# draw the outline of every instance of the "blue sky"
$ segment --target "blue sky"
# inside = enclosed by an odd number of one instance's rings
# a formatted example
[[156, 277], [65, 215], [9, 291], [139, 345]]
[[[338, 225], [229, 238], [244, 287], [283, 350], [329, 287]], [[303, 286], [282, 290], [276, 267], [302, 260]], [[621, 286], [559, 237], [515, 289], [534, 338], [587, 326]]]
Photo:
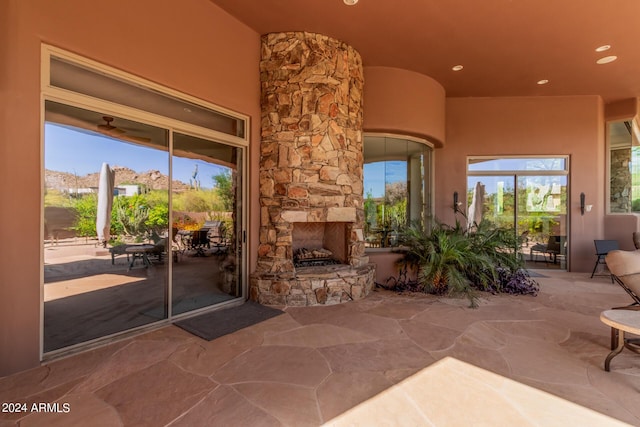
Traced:
[[388, 184], [396, 182], [406, 182], [407, 178], [407, 166], [406, 162], [400, 161], [384, 161], [380, 162], [370, 163], [364, 165], [364, 198], [370, 191], [373, 198], [383, 197], [385, 189], [385, 182]]
[[[143, 172], [151, 170], [157, 170], [163, 174], [168, 176], [168, 152], [121, 141], [107, 137], [78, 131], [62, 126], [45, 123], [45, 168], [50, 170], [75, 174], [82, 176], [100, 171], [102, 163], [106, 161], [109, 165], [127, 167], [137, 172]], [[178, 180], [188, 184], [194, 170], [194, 166], [198, 164], [198, 179], [201, 183], [202, 188], [211, 188], [213, 184], [212, 176], [217, 175], [229, 169], [199, 160], [174, 157], [173, 164], [174, 180]]]

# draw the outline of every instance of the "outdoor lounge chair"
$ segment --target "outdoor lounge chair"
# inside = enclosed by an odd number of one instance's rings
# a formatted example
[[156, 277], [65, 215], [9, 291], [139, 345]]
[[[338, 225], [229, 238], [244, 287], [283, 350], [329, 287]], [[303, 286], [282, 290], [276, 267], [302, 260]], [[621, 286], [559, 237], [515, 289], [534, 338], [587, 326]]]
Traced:
[[[626, 306], [613, 307], [612, 310], [629, 310], [640, 311], [640, 251], [611, 250], [605, 257], [605, 261], [608, 268], [614, 281], [619, 284], [632, 299], [632, 303]], [[640, 347], [640, 339], [636, 338], [632, 339], [625, 339], [625, 345], [637, 352]], [[612, 327], [611, 336], [611, 350], [615, 348], [618, 341], [618, 330]]]
[[633, 301], [630, 305], [621, 307], [614, 307], [614, 309], [621, 309], [640, 310], [640, 251], [634, 251], [612, 250], [606, 255], [605, 260], [607, 266], [615, 282], [619, 284], [627, 293]]

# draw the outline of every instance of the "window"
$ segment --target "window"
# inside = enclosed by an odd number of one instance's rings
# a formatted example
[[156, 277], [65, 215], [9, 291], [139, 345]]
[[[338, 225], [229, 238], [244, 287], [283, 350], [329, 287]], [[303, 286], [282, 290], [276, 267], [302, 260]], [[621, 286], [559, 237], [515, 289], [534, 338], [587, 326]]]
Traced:
[[610, 176], [609, 193], [609, 212], [614, 213], [623, 213], [640, 212], [640, 130], [636, 119], [624, 121], [612, 122], [608, 124], [609, 156], [609, 172]]
[[[513, 229], [521, 238], [524, 258], [530, 268], [567, 268], [566, 254], [569, 243], [567, 202], [569, 158], [564, 156], [545, 156], [543, 157], [472, 157], [468, 159], [466, 208], [466, 220], [470, 227], [487, 220], [500, 227]], [[550, 243], [557, 244], [557, 249], [550, 250]]]
[[80, 57], [45, 46], [43, 53], [44, 144], [43, 233], [42, 348], [47, 357], [152, 324], [164, 323], [207, 310], [216, 305], [243, 303], [246, 287], [246, 255], [243, 238], [247, 219], [245, 198], [247, 129], [248, 118]]
[[407, 138], [392, 136], [366, 135], [364, 142], [364, 189], [365, 243], [367, 248], [379, 248], [396, 247], [400, 245], [401, 232], [410, 224], [417, 224], [423, 227], [429, 226], [431, 219], [431, 159], [432, 149], [426, 142], [413, 140]]

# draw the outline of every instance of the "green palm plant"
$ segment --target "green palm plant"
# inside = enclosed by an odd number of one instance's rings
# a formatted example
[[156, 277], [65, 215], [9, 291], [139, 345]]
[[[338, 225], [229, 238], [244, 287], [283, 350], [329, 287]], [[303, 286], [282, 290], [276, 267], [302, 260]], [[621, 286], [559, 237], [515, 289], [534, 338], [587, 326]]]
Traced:
[[514, 271], [521, 267], [522, 262], [516, 251], [519, 247], [517, 237], [513, 231], [494, 227], [490, 222], [478, 225], [471, 230], [457, 223], [453, 227], [438, 223], [431, 231], [424, 231], [419, 226], [413, 225], [406, 230], [403, 236], [407, 249], [401, 262], [417, 268], [419, 282], [425, 292], [441, 295], [464, 295], [469, 299], [471, 307], [477, 307], [477, 289], [485, 290], [495, 289], [499, 281], [499, 269]]

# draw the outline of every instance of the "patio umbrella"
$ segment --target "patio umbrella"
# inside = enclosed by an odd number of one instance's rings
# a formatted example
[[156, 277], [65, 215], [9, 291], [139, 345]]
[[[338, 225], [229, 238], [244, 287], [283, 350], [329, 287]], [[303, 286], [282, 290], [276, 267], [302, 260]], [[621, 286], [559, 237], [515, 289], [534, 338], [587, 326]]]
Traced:
[[485, 186], [481, 182], [477, 182], [474, 188], [472, 199], [468, 212], [468, 224], [469, 228], [473, 227], [476, 224], [480, 224], [482, 220], [483, 216], [484, 201], [485, 191]]
[[96, 224], [96, 228], [98, 239], [105, 247], [110, 237], [111, 215], [113, 199], [115, 175], [115, 171], [112, 171], [107, 163], [103, 163], [101, 169], [99, 179]]

